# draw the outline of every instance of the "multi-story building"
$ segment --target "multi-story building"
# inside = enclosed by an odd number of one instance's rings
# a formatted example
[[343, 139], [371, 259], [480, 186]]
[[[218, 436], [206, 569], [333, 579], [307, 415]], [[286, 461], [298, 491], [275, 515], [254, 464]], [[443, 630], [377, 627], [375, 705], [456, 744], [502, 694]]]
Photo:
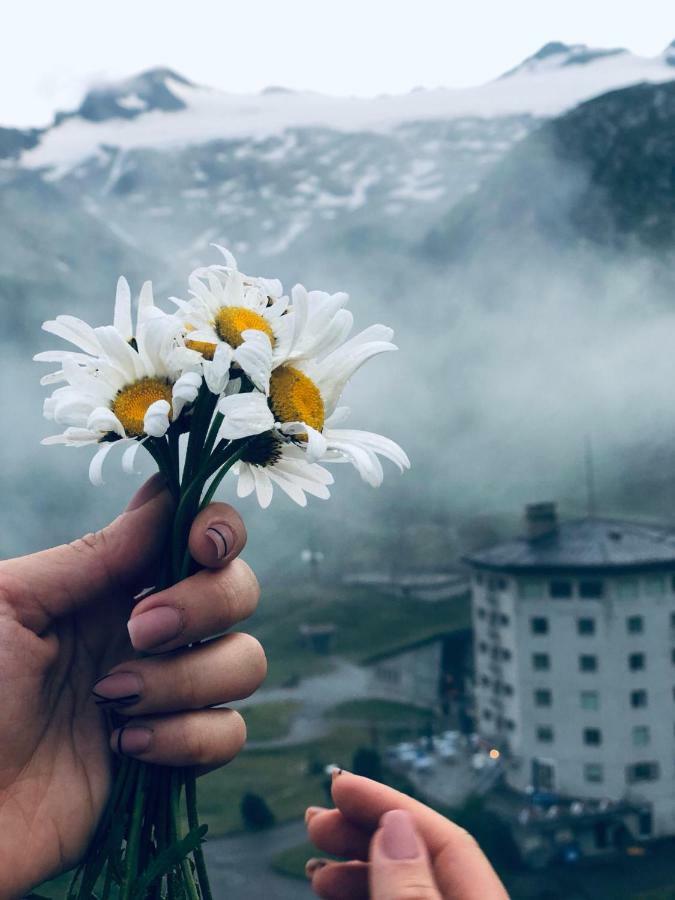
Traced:
[[641, 834], [675, 834], [675, 533], [669, 529], [595, 517], [558, 522], [554, 503], [542, 503], [526, 507], [526, 536], [496, 545], [467, 558], [472, 570], [472, 610], [474, 634], [477, 731], [504, 750], [506, 781], [518, 791], [548, 791], [569, 797], [624, 802], [652, 812], [642, 817]]

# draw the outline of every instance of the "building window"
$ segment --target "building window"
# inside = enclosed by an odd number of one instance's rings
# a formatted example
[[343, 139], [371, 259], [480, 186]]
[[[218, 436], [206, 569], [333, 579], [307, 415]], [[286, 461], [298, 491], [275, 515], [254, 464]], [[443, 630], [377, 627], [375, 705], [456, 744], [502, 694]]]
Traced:
[[602, 581], [595, 580], [591, 581], [580, 581], [579, 586], [579, 597], [586, 599], [599, 599], [603, 597], [604, 593], [604, 585]]
[[481, 619], [485, 619], [486, 617], [486, 610], [481, 607], [477, 609], [477, 618]]
[[602, 783], [604, 779], [604, 773], [602, 764], [598, 763], [589, 763], [584, 765], [584, 780], [588, 783]]
[[532, 665], [534, 670], [539, 671], [546, 671], [550, 669], [550, 658], [549, 654], [543, 653], [536, 653], [532, 655]]
[[480, 680], [481, 686], [485, 687], [489, 687], [490, 685], [490, 680], [487, 676], [483, 675]]
[[513, 688], [510, 684], [506, 683], [505, 682], [502, 686], [502, 693], [506, 696], [512, 696], [514, 692]]
[[583, 730], [583, 741], [586, 746], [599, 746], [602, 742], [602, 735], [600, 729], [596, 728], [587, 728]]
[[649, 595], [654, 595], [659, 596], [665, 594], [665, 580], [663, 576], [654, 575], [656, 576], [651, 576], [645, 577], [643, 583], [645, 592]]
[[554, 739], [553, 728], [546, 725], [536, 726], [536, 738], [538, 742], [545, 743], [552, 743]]
[[634, 746], [645, 746], [649, 744], [650, 740], [650, 731], [648, 726], [634, 726], [632, 729], [632, 742]]
[[617, 595], [620, 599], [627, 600], [637, 599], [639, 592], [639, 583], [637, 578], [631, 577], [621, 579], [617, 583]]
[[632, 671], [641, 671], [645, 669], [646, 662], [644, 653], [634, 653], [629, 655], [628, 660], [629, 669]]
[[514, 721], [510, 719], [506, 719], [506, 726], [507, 730], [512, 731], [515, 729], [515, 723]]
[[642, 616], [637, 615], [631, 616], [626, 619], [626, 625], [628, 633], [633, 634], [641, 634], [644, 630], [644, 620]]
[[580, 636], [591, 636], [595, 634], [595, 620], [592, 618], [579, 618], [577, 621], [577, 631]]
[[599, 693], [596, 691], [582, 691], [580, 694], [580, 704], [582, 709], [595, 711], [599, 709]]
[[553, 580], [549, 582], [549, 594], [552, 599], [567, 599], [572, 597], [572, 582], [565, 580]]
[[598, 667], [597, 664], [597, 659], [596, 655], [584, 654], [579, 656], [579, 671], [587, 673], [596, 672]]
[[506, 579], [500, 576], [497, 580], [497, 589], [501, 591], [505, 591], [508, 587], [508, 583]]
[[530, 620], [530, 629], [532, 634], [537, 635], [546, 635], [549, 631], [549, 623], [547, 618], [543, 617], [532, 617]]
[[647, 706], [648, 702], [648, 698], [647, 691], [642, 689], [633, 691], [630, 694], [630, 702], [632, 708], [643, 708]]
[[548, 689], [538, 689], [534, 691], [534, 702], [537, 707], [550, 707], [552, 704], [552, 692]]
[[486, 642], [482, 641], [478, 643], [478, 649], [480, 653], [486, 653], [488, 649], [488, 646]]
[[540, 599], [544, 597], [544, 582], [538, 579], [524, 579], [519, 582], [519, 596], [523, 599]]
[[499, 623], [500, 625], [505, 627], [509, 625], [510, 624], [510, 620], [508, 616], [504, 614], [500, 614], [499, 619]]
[[506, 648], [502, 648], [501, 651], [501, 659], [505, 661], [509, 661], [512, 657], [512, 654], [510, 650]]
[[658, 780], [659, 776], [659, 766], [657, 762], [640, 762], [626, 767], [626, 781], [630, 784]]
[[493, 715], [491, 710], [487, 709], [484, 709], [482, 713], [483, 718], [487, 720], [488, 720], [492, 719]]
[[675, 629], [675, 612], [671, 612], [670, 617], [670, 625], [671, 629]]
[[675, 649], [674, 647], [671, 651], [671, 661], [675, 666]]

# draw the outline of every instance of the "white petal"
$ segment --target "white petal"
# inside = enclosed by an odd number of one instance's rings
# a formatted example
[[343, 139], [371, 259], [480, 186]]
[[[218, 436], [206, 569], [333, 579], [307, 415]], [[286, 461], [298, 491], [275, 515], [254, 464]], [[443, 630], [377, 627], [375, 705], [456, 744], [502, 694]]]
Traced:
[[255, 481], [252, 470], [253, 467], [249, 464], [243, 463], [240, 467], [237, 488], [237, 494], [240, 498], [244, 498], [250, 495], [255, 489]]
[[43, 330], [60, 337], [72, 343], [88, 354], [99, 355], [101, 348], [93, 328], [81, 319], [66, 315], [59, 315], [56, 320], [45, 321], [42, 326]]
[[307, 436], [307, 448], [306, 452], [307, 462], [312, 463], [318, 461], [325, 454], [327, 447], [326, 440], [320, 432], [303, 422], [283, 423], [280, 428], [281, 432], [288, 435], [295, 435], [302, 434]]
[[151, 404], [148, 408], [145, 414], [143, 427], [146, 434], [153, 437], [161, 437], [165, 434], [169, 427], [169, 414], [172, 408], [166, 400], [158, 400]]
[[225, 417], [219, 432], [220, 437], [231, 440], [252, 436], [270, 430], [274, 424], [274, 418], [268, 406], [265, 396], [257, 392], [222, 397], [218, 404], [218, 410]]
[[410, 461], [406, 453], [397, 443], [379, 434], [364, 431], [341, 429], [326, 429], [324, 433], [330, 448], [335, 440], [350, 443], [364, 448], [388, 459], [396, 465], [402, 472], [410, 467]]
[[269, 387], [272, 364], [273, 350], [269, 337], [263, 332], [253, 329], [246, 329], [242, 334], [243, 342], [234, 352], [234, 359], [256, 387], [265, 394], [269, 394]]
[[124, 339], [113, 326], [103, 326], [96, 329], [96, 335], [109, 362], [121, 372], [130, 383], [147, 375], [140, 356]]
[[324, 425], [324, 429], [332, 428], [347, 419], [350, 413], [350, 408], [345, 406], [336, 408], [332, 415], [325, 420]]
[[141, 474], [134, 469], [135, 457], [141, 445], [141, 442], [134, 440], [124, 452], [122, 458], [122, 468], [125, 473], [130, 474]]
[[126, 435], [124, 428], [115, 414], [107, 407], [97, 407], [90, 414], [87, 421], [87, 429], [95, 432], [104, 433], [112, 432], [125, 439]]
[[102, 469], [104, 460], [115, 444], [109, 442], [101, 444], [99, 449], [96, 453], [91, 461], [89, 468], [89, 477], [92, 484], [96, 486], [100, 486], [104, 484], [102, 476]]
[[233, 254], [229, 250], [223, 246], [216, 243], [212, 243], [211, 247], [212, 246], [219, 250], [223, 255], [225, 259], [227, 266], [232, 269], [238, 269], [237, 261]]
[[203, 365], [204, 377], [209, 390], [213, 393], [219, 395], [224, 391], [227, 386], [229, 379], [229, 372], [233, 357], [234, 351], [228, 344], [220, 343], [216, 348], [212, 361], [204, 360]]
[[133, 329], [131, 315], [131, 294], [129, 285], [125, 277], [119, 277], [117, 284], [116, 296], [114, 308], [113, 325], [125, 340], [129, 341], [133, 334]]
[[193, 372], [186, 372], [174, 384], [172, 390], [172, 409], [174, 422], [179, 417], [184, 407], [188, 403], [193, 403], [197, 397], [201, 383], [201, 375]]
[[141, 290], [139, 294], [137, 317], [137, 330], [149, 316], [151, 310], [154, 306], [153, 290], [151, 281], [145, 281], [142, 286]]
[[270, 506], [273, 495], [273, 486], [271, 481], [264, 468], [253, 465], [252, 470], [255, 481], [256, 493], [260, 506], [264, 509]]

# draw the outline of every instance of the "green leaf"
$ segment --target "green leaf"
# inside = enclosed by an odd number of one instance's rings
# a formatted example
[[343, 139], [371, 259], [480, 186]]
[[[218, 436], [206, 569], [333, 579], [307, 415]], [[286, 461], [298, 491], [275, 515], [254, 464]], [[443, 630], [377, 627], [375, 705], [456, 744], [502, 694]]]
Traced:
[[176, 866], [199, 845], [207, 830], [207, 826], [203, 825], [198, 828], [193, 828], [184, 838], [168, 847], [161, 852], [141, 876], [137, 880], [132, 895], [132, 900], [144, 900], [146, 892], [153, 883]]

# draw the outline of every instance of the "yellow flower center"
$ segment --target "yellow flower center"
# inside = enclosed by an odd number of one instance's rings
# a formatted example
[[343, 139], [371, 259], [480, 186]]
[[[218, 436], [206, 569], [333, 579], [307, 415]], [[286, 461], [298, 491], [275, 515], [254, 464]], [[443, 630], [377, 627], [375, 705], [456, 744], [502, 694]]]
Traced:
[[268, 321], [262, 316], [252, 310], [242, 307], [222, 307], [216, 315], [214, 324], [216, 332], [222, 340], [234, 348], [239, 347], [243, 342], [242, 332], [251, 329], [261, 331], [266, 334], [274, 347], [275, 340], [273, 331]]
[[282, 422], [302, 421], [313, 428], [319, 431], [323, 429], [325, 417], [324, 404], [319, 390], [312, 380], [303, 373], [292, 366], [285, 365], [279, 367], [272, 373], [270, 385], [270, 404], [276, 419]]
[[171, 406], [172, 398], [172, 387], [167, 381], [157, 378], [146, 377], [122, 389], [115, 398], [112, 404], [112, 410], [123, 426], [128, 436], [133, 437], [141, 437], [144, 433], [144, 420], [146, 412], [152, 403], [161, 400], [166, 400]]

